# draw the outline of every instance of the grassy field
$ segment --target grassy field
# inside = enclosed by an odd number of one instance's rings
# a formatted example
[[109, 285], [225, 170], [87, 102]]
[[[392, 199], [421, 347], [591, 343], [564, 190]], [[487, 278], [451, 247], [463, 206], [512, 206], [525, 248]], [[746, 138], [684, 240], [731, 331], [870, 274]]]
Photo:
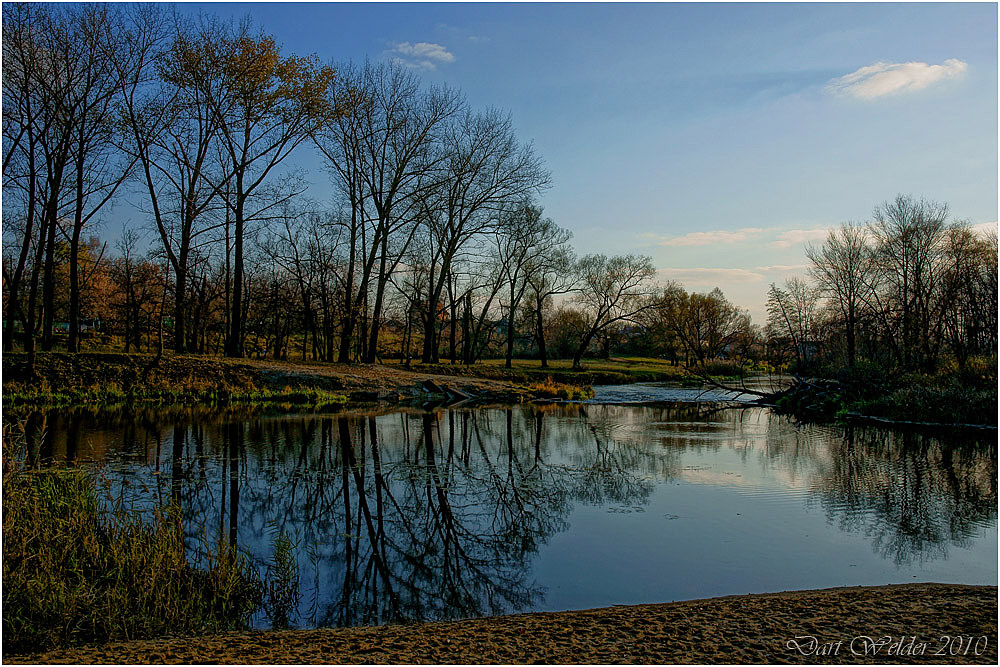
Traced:
[[397, 363], [378, 365], [346, 365], [309, 361], [237, 360], [218, 357], [166, 354], [159, 358], [150, 354], [46, 352], [37, 354], [33, 371], [28, 367], [26, 354], [10, 353], [3, 355], [3, 406], [92, 404], [109, 405], [138, 402], [162, 405], [207, 404], [262, 404], [295, 407], [343, 405], [352, 401], [368, 401], [420, 383], [422, 374], [496, 380], [516, 385], [514, 394], [538, 398], [586, 398], [592, 395], [591, 385], [649, 381], [698, 382], [682, 368], [657, 359], [618, 357], [607, 360], [585, 359], [583, 371], [572, 370], [570, 360], [554, 360], [543, 370], [538, 360], [514, 360], [512, 369], [505, 368], [502, 360], [488, 360], [469, 366], [443, 364], [414, 364], [408, 369]]

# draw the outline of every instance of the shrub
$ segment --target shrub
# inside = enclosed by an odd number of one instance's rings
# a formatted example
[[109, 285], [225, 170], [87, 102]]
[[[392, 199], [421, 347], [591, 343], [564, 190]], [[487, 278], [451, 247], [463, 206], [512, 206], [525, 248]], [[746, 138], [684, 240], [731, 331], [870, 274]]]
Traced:
[[954, 386], [938, 389], [919, 386], [913, 386], [895, 390], [891, 394], [866, 401], [860, 405], [860, 411], [864, 414], [894, 420], [927, 422], [945, 424], [974, 424], [997, 425], [997, 391], [995, 386], [984, 391], [968, 387]]
[[742, 365], [739, 361], [731, 360], [716, 359], [707, 361], [698, 367], [698, 372], [703, 375], [718, 377], [741, 377], [747, 373]]

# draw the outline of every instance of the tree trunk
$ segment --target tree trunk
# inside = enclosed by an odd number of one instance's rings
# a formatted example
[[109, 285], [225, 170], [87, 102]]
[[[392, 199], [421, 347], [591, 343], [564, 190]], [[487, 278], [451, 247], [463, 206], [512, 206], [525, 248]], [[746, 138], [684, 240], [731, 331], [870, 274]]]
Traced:
[[429, 301], [427, 316], [423, 318], [424, 340], [421, 362], [426, 364], [431, 363], [436, 363], [435, 358], [436, 357], [435, 334], [436, 325], [435, 316], [437, 310], [437, 306], [436, 302]]
[[856, 324], [853, 312], [849, 312], [847, 320], [846, 333], [846, 340], [848, 363], [848, 367], [853, 370], [856, 363]]
[[372, 318], [369, 333], [369, 340], [368, 349], [365, 358], [366, 363], [376, 363], [378, 355], [377, 350], [378, 337], [380, 332], [381, 312], [383, 304], [385, 287], [387, 280], [386, 272], [387, 252], [387, 237], [384, 236], [382, 242], [380, 265], [376, 287], [375, 301], [372, 312]]
[[[35, 348], [35, 336], [36, 310], [39, 276], [42, 263], [42, 255], [44, 247], [40, 240], [36, 253], [29, 286], [29, 292], [26, 318], [25, 347], [28, 357], [29, 374], [33, 374], [34, 370]], [[42, 229], [42, 236], [44, 239], [44, 223]]]
[[81, 153], [77, 160], [76, 181], [76, 203], [70, 247], [70, 288], [68, 352], [75, 353], [79, 351], [80, 286], [79, 273], [79, 247], [83, 224], [83, 161], [84, 148], [82, 140], [79, 149]]
[[450, 362], [452, 365], [456, 364], [457, 328], [457, 321], [458, 305], [456, 296], [449, 282], [450, 315], [449, 350]]
[[441, 289], [435, 282], [435, 277], [436, 267], [432, 264], [428, 271], [428, 285], [426, 314], [423, 320], [424, 338], [421, 359], [422, 364], [432, 363], [434, 359], [433, 347], [435, 322], [435, 316], [437, 309], [437, 302]]
[[[232, 284], [232, 296], [229, 335], [227, 342], [226, 356], [233, 358], [243, 358], [243, 282], [244, 268], [243, 245], [244, 222], [243, 217], [243, 202], [238, 200], [235, 212], [234, 249]], [[241, 189], [242, 183], [238, 182], [237, 187]]]
[[174, 301], [174, 310], [173, 314], [174, 318], [173, 328], [174, 332], [174, 349], [177, 354], [186, 352], [185, 314], [186, 278], [186, 269], [182, 268], [186, 262], [181, 259], [179, 268], [175, 272]]
[[471, 365], [472, 361], [472, 351], [473, 343], [471, 291], [467, 291], [464, 296], [464, 302], [462, 322], [462, 361], [464, 365]]
[[53, 346], [54, 298], [54, 264], [55, 242], [56, 216], [55, 204], [53, 201], [50, 205], [50, 214], [46, 220], [47, 230], [45, 245], [45, 255], [42, 290], [42, 306], [43, 310], [42, 325], [42, 342], [41, 346], [43, 351], [50, 351]]
[[574, 354], [572, 366], [573, 370], [582, 370], [581, 361], [583, 356], [588, 348], [593, 337], [596, 333], [596, 329], [592, 328], [584, 337], [581, 341], [581, 343]]
[[512, 359], [515, 330], [514, 324], [516, 303], [515, 302], [515, 285], [512, 280], [510, 291], [509, 309], [507, 321], [506, 339], [505, 368], [512, 368]]
[[542, 368], [548, 368], [547, 357], [547, 353], [545, 341], [543, 324], [542, 303], [541, 299], [536, 298], [536, 330], [535, 334]]

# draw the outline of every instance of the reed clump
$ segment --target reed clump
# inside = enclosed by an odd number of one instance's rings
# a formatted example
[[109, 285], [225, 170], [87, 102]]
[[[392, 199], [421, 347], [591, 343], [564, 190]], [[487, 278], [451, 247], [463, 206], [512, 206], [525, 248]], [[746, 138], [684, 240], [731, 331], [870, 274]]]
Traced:
[[195, 568], [187, 560], [179, 510], [168, 505], [143, 518], [137, 511], [101, 500], [93, 481], [83, 470], [60, 468], [32, 469], [17, 459], [10, 444], [13, 428], [5, 424], [3, 468], [3, 653], [22, 653], [72, 645], [164, 635], [215, 632], [245, 628], [262, 602], [263, 585], [250, 560], [223, 542], [208, 546], [205, 568]]
[[588, 386], [577, 386], [556, 382], [549, 376], [544, 382], [534, 383], [529, 386], [529, 390], [535, 398], [552, 399], [575, 400], [585, 400], [593, 397], [594, 393], [592, 388]]

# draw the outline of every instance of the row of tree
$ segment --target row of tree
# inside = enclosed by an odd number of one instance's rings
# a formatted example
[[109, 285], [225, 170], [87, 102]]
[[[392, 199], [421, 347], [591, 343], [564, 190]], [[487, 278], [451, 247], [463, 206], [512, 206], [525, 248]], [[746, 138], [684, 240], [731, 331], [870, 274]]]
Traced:
[[[821, 247], [810, 249], [813, 284], [797, 279], [769, 291], [767, 326], [762, 330], [719, 292], [691, 295], [678, 285], [655, 286], [649, 257], [574, 256], [570, 233], [545, 217], [537, 200], [550, 178], [531, 145], [518, 141], [507, 113], [475, 109], [453, 88], [424, 86], [413, 72], [398, 64], [321, 64], [313, 57], [283, 55], [273, 39], [244, 24], [181, 17], [151, 5], [6, 4], [3, 9], [4, 348], [52, 349], [65, 322], [67, 350], [79, 351], [83, 332], [100, 320], [105, 331], [120, 335], [126, 349], [169, 346], [176, 351], [372, 362], [387, 354], [469, 364], [482, 357], [520, 354], [572, 356], [575, 364], [596, 345], [603, 354], [625, 350], [703, 364], [720, 356], [806, 363], [836, 354], [852, 367], [859, 357], [909, 368], [932, 369], [944, 353], [966, 358], [996, 351], [996, 235], [983, 239], [963, 225], [947, 223], [947, 207], [905, 196], [879, 207], [870, 223], [840, 227]], [[93, 234], [110, 206], [125, 195], [144, 213], [141, 228], [125, 230], [111, 252]], [[333, 181], [335, 198], [322, 205], [306, 198], [307, 182], [288, 157], [312, 149]]]
[[803, 366], [823, 358], [853, 368], [861, 359], [879, 366], [933, 372], [945, 356], [953, 357], [962, 368], [973, 355], [996, 355], [998, 326], [997, 232], [977, 235], [966, 222], [949, 222], [947, 205], [901, 195], [876, 207], [872, 219], [864, 224], [845, 224], [830, 232], [824, 244], [807, 249], [812, 282], [792, 278], [781, 287], [772, 285], [769, 292], [767, 334], [775, 354]]
[[[652, 266], [648, 257], [593, 255], [576, 259], [566, 231], [544, 216], [535, 199], [550, 178], [531, 146], [517, 140], [508, 114], [472, 109], [456, 89], [422, 86], [417, 76], [399, 64], [321, 65], [315, 58], [282, 55], [272, 37], [208, 17], [190, 21], [148, 5], [4, 5], [4, 347], [12, 349], [17, 331], [25, 350], [52, 349], [64, 321], [69, 351], [79, 351], [83, 332], [100, 320], [103, 329], [119, 334], [126, 349], [165, 344], [178, 351], [305, 357], [333, 361], [374, 361], [394, 344], [404, 358], [471, 363], [499, 345], [508, 362], [528, 345], [546, 362], [547, 314], [563, 301], [561, 347], [569, 346], [576, 365], [596, 340], [608, 351], [613, 335], [653, 305]], [[305, 179], [290, 166], [289, 155], [311, 146], [322, 157], [336, 190], [333, 205], [321, 206], [304, 198]], [[128, 191], [145, 216], [143, 228], [124, 232], [112, 252], [94, 238], [93, 229], [115, 200]], [[143, 252], [143, 237], [152, 237], [152, 251]]]

